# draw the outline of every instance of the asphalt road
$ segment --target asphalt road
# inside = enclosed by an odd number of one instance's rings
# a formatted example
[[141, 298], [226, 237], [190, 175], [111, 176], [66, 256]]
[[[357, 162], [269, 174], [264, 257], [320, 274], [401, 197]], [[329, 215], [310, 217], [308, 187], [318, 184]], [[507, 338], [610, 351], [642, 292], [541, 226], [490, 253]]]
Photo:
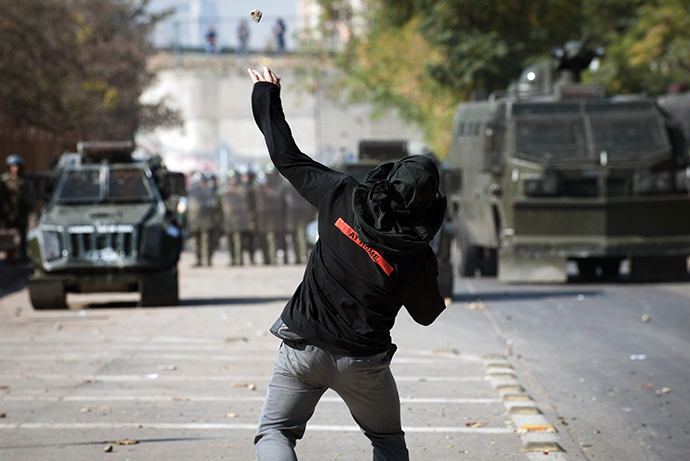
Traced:
[[[690, 284], [640, 284], [499, 285], [494, 279], [469, 279], [458, 279], [455, 300], [431, 328], [418, 326], [403, 311], [392, 334], [399, 347], [392, 366], [399, 384], [404, 427], [413, 460], [566, 460], [690, 460], [690, 387]], [[0, 297], [0, 415], [0, 461], [71, 460], [177, 460], [204, 459], [255, 460], [252, 438], [279, 343], [267, 330], [300, 280], [303, 266], [229, 268], [223, 254], [217, 254], [214, 268], [192, 268], [189, 253], [181, 261], [181, 307], [136, 309], [134, 295], [69, 295], [70, 311], [32, 311], [25, 288]], [[322, 400], [297, 450], [301, 460], [371, 460], [370, 447], [337, 395], [328, 392]]]

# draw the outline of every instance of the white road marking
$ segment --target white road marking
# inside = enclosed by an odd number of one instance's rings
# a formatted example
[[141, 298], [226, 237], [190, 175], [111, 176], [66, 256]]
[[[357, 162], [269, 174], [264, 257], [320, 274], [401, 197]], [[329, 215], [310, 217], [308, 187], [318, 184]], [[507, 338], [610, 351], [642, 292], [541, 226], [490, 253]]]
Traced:
[[[47, 429], [67, 430], [82, 429], [146, 429], [169, 430], [250, 430], [254, 431], [258, 428], [256, 424], [199, 423], [20, 423], [16, 424], [0, 424], [0, 430], [24, 430]], [[516, 429], [483, 427], [478, 428], [462, 427], [404, 427], [403, 430], [408, 433], [463, 433], [486, 434], [514, 434]], [[360, 432], [360, 428], [356, 426], [325, 425], [309, 424], [308, 429], [311, 432]]]
[[[192, 381], [196, 382], [211, 381], [247, 382], [266, 381], [270, 378], [270, 371], [264, 376], [211, 375], [185, 375], [174, 372], [153, 372], [152, 374], [140, 375], [111, 375], [107, 374], [97, 375], [51, 374], [34, 374], [30, 373], [18, 374], [0, 374], [0, 380], [32, 380], [45, 381], [56, 380], [87, 381], [92, 380], [102, 382], [153, 381]], [[479, 382], [488, 380], [488, 378], [479, 376], [460, 377], [448, 376], [395, 376], [396, 382]]]
[[[115, 401], [150, 402], [261, 402], [265, 400], [264, 396], [237, 397], [229, 396], [181, 396], [177, 395], [169, 396], [158, 395], [154, 396], [148, 395], [110, 395], [80, 396], [76, 395], [62, 396], [31, 395], [23, 396], [8, 395], [0, 397], [0, 401], [13, 401], [17, 402], [36, 401], [88, 402]], [[490, 404], [503, 402], [498, 398], [400, 398], [401, 404]], [[340, 397], [323, 397], [319, 402], [343, 402]]]
[[[48, 354], [34, 355], [22, 355], [20, 351], [13, 351], [10, 355], [0, 354], [0, 361], [15, 362], [38, 361], [46, 361], [69, 362], [79, 360], [96, 360], [100, 359], [123, 360], [175, 360], [182, 361], [186, 360], [195, 361], [236, 361], [241, 362], [246, 361], [253, 362], [262, 361], [275, 362], [277, 353], [269, 355], [258, 355], [251, 352], [246, 352], [241, 355], [232, 355], [216, 354], [212, 355], [190, 354], [172, 354], [168, 353], [158, 354], [141, 354], [134, 350], [120, 351], [113, 355], [109, 350], [99, 353], [75, 353], [63, 355], [52, 355]], [[392, 364], [426, 364], [430, 365], [445, 364], [450, 362], [461, 363], [479, 363], [472, 358], [466, 359], [456, 356], [449, 356], [445, 358], [417, 358], [395, 357]]]

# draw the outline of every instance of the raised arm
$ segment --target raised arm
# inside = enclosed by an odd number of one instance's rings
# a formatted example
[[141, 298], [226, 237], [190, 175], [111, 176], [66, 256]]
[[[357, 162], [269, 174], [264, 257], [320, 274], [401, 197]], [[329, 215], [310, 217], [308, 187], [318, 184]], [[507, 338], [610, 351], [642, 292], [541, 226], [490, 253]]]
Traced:
[[265, 139], [271, 160], [282, 175], [286, 177], [300, 194], [318, 209], [323, 199], [336, 183], [343, 180], [346, 175], [335, 171], [316, 161], [307, 155], [300, 151], [294, 140], [289, 126], [285, 118], [280, 97], [280, 77], [276, 76], [267, 66], [262, 74], [252, 68], [247, 70], [254, 84], [252, 96], [252, 107], [255, 120]]

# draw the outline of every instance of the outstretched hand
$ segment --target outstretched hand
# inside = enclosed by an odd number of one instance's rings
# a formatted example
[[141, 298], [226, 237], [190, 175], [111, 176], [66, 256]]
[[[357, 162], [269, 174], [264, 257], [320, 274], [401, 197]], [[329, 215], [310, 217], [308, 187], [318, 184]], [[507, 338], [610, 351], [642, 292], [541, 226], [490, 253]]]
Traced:
[[263, 82], [267, 82], [275, 84], [280, 89], [281, 86], [280, 83], [281, 78], [277, 76], [274, 72], [269, 69], [268, 67], [264, 66], [263, 68], [264, 72], [263, 75], [257, 71], [253, 69], [249, 68], [247, 70], [253, 82], [254, 83]]

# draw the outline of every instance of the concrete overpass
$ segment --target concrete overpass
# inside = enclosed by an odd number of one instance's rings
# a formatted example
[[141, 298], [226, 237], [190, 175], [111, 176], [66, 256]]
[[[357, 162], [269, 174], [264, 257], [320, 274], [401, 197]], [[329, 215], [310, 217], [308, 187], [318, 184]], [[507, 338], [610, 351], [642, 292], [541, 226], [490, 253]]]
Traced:
[[304, 152], [325, 163], [332, 164], [356, 156], [358, 142], [363, 139], [404, 139], [409, 141], [411, 152], [422, 150], [423, 138], [420, 130], [401, 121], [393, 111], [376, 120], [371, 119], [373, 108], [368, 104], [347, 105], [328, 97], [328, 76], [336, 73], [335, 69], [322, 69], [325, 76], [316, 79], [308, 77], [309, 58], [292, 55], [275, 56], [251, 55], [243, 57], [232, 55], [208, 55], [201, 53], [188, 53], [182, 54], [162, 53], [151, 59], [150, 66], [158, 73], [158, 82], [141, 97], [145, 100], [154, 100], [168, 94], [174, 105], [181, 110], [185, 124], [182, 130], [161, 130], [140, 135], [140, 139], [156, 140], [170, 155], [214, 158], [225, 145], [230, 153], [230, 165], [233, 158], [263, 160], [267, 158], [263, 138], [252, 117], [250, 99], [252, 84], [246, 73], [247, 67], [260, 68], [264, 65], [270, 66], [283, 80], [282, 92], [285, 112], [298, 144]]

